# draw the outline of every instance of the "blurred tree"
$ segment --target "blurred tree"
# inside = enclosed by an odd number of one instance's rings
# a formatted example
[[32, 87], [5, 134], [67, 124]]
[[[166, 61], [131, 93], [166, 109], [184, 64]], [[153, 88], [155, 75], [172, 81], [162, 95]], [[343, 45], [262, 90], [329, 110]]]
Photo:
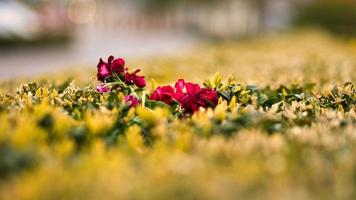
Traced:
[[346, 35], [356, 35], [356, 0], [315, 0], [310, 3], [299, 6], [295, 21], [297, 25], [311, 25], [318, 26], [325, 29], [337, 34]]
[[256, 26], [260, 29], [257, 31], [263, 31], [266, 26], [265, 23], [267, 12], [266, 12], [269, 0], [251, 0], [252, 5], [255, 9], [257, 11], [258, 17], [258, 26]]
[[[198, 6], [207, 8], [208, 7], [213, 7], [217, 5], [218, 4], [224, 4], [233, 2], [235, 0], [138, 0], [141, 1], [143, 6], [146, 11], [151, 12], [157, 13], [157, 11], [162, 12], [175, 8], [175, 6], [179, 5], [190, 6], [194, 6], [198, 5]], [[264, 30], [267, 12], [266, 11], [268, 4], [270, 0], [251, 0], [246, 3], [248, 3], [255, 9], [258, 15], [258, 23], [259, 23], [258, 27], [260, 27], [260, 31]]]

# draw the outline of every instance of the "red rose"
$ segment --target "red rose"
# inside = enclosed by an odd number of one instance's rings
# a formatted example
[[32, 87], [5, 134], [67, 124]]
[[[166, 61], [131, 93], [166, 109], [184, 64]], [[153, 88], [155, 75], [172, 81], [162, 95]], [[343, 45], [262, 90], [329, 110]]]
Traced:
[[173, 97], [175, 92], [173, 87], [169, 86], [162, 86], [160, 87], [159, 87], [154, 91], [150, 97], [151, 100], [160, 101], [161, 101], [169, 105], [173, 102]]

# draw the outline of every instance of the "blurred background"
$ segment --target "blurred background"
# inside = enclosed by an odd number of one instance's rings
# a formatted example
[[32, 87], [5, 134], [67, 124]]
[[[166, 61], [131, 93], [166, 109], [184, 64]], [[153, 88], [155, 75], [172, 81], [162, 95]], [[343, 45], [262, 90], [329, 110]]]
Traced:
[[0, 0], [0, 79], [7, 79], [20, 76], [29, 76], [59, 70], [70, 67], [85, 66], [92, 67], [99, 57], [106, 57], [111, 54], [124, 57], [137, 56], [153, 56], [176, 55], [207, 41], [226, 40], [239, 40], [247, 38], [313, 26], [325, 30], [342, 38], [353, 37], [356, 33], [356, 0]]

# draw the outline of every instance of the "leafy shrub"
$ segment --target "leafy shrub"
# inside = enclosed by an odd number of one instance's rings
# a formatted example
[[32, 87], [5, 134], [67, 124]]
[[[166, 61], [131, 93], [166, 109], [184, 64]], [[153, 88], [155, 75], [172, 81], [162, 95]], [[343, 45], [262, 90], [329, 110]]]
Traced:
[[[56, 74], [56, 82], [46, 75], [45, 80], [18, 84], [16, 80], [8, 84], [1, 84], [0, 93], [0, 199], [204, 199], [229, 199], [244, 198], [263, 199], [290, 198], [301, 199], [337, 198], [355, 199], [356, 134], [355, 89], [353, 72], [356, 65], [350, 47], [346, 43], [308, 34], [304, 37], [296, 36], [284, 38], [251, 41], [247, 44], [219, 44], [195, 53], [184, 59], [179, 57], [153, 64], [151, 69], [143, 68], [148, 77], [159, 77], [161, 82], [176, 89], [171, 83], [172, 79], [200, 75], [205, 81], [196, 80], [200, 87], [216, 91], [218, 98], [217, 105], [204, 107], [202, 103], [193, 113], [184, 113], [179, 103], [169, 105], [160, 101], [148, 100], [159, 87], [155, 81], [147, 82], [147, 88], [139, 88], [142, 78], [130, 75], [127, 84], [121, 84], [122, 88], [113, 87], [108, 90], [97, 90], [95, 81], [87, 83], [89, 75], [84, 76], [86, 83], [68, 82], [68, 73], [63, 78]], [[127, 86], [132, 87], [142, 104], [132, 105], [132, 99], [124, 98], [131, 92]], [[206, 74], [229, 69], [235, 76], [216, 75], [206, 79]], [[112, 73], [99, 84], [113, 84]], [[84, 77], [74, 76], [76, 81]], [[99, 66], [110, 67], [108, 63]], [[184, 64], [189, 68], [178, 67]], [[12, 90], [14, 84], [18, 89]], [[324, 44], [319, 46], [314, 42]]]

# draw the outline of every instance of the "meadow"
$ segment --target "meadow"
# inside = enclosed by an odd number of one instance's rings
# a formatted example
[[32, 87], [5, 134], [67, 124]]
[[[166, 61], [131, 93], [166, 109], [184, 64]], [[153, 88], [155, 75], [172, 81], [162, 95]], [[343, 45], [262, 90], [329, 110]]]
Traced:
[[160, 85], [173, 85], [179, 78], [198, 83], [203, 87], [218, 91], [218, 104], [212, 108], [202, 108], [186, 115], [177, 115], [165, 104], [131, 107], [125, 104], [123, 93], [115, 90], [105, 93], [97, 93], [96, 64], [89, 68], [79, 68], [38, 77], [34, 80], [18, 79], [2, 81], [0, 88], [0, 200], [21, 199], [238, 199], [356, 199], [356, 41], [340, 39], [319, 31], [302, 31], [236, 41], [216, 41], [203, 44], [195, 49], [174, 56], [143, 58], [126, 58], [127, 66], [139, 66], [146, 77], [147, 85], [143, 94], [150, 94]]

